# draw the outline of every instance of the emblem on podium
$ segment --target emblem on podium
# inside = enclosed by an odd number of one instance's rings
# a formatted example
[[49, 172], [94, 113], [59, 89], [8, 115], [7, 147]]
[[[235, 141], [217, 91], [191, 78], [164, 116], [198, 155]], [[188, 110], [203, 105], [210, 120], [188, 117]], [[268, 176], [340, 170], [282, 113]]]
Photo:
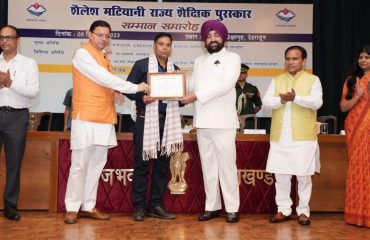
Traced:
[[173, 194], [185, 194], [188, 185], [187, 184], [185, 180], [185, 176], [186, 162], [190, 157], [188, 153], [186, 152], [177, 152], [172, 155], [170, 159], [170, 163], [171, 179], [168, 184], [168, 187], [172, 195]]

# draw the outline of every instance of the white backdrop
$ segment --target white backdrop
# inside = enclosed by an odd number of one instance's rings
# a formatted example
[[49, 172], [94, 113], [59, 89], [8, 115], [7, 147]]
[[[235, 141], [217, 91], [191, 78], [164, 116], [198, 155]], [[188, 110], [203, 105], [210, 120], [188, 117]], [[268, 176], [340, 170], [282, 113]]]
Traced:
[[[71, 61], [74, 52], [82, 43], [86, 42], [86, 32], [93, 21], [100, 19], [105, 20], [112, 25], [112, 38], [110, 46], [111, 54], [111, 61], [117, 74], [125, 79], [135, 61], [152, 54], [152, 39], [157, 32], [170, 32], [174, 37], [172, 60], [184, 71], [190, 76], [194, 59], [204, 53], [204, 46], [200, 39], [200, 27], [203, 22], [209, 19], [217, 19], [221, 21], [229, 28], [229, 39], [226, 45], [230, 50], [238, 53], [244, 63], [248, 64], [250, 68], [248, 81], [257, 86], [263, 96], [272, 77], [284, 72], [284, 52], [287, 47], [293, 45], [300, 45], [306, 48], [308, 53], [307, 70], [311, 72], [312, 64], [312, 26], [313, 4], [260, 4], [172, 3], [124, 2], [104, 1], [70, 1], [46, 0], [37, 2], [33, 0], [11, 0], [9, 4], [8, 23], [18, 27], [22, 36], [21, 40], [20, 53], [33, 58], [38, 62], [40, 71], [40, 93], [33, 103], [31, 111], [38, 112], [44, 111], [57, 112], [63, 112], [65, 108], [62, 104], [66, 91], [72, 86], [71, 67]], [[130, 113], [130, 101], [126, 100], [125, 106], [117, 106], [117, 111], [123, 113]], [[192, 105], [182, 108], [182, 113], [186, 115], [192, 115]], [[269, 116], [270, 112], [263, 109], [258, 116]]]

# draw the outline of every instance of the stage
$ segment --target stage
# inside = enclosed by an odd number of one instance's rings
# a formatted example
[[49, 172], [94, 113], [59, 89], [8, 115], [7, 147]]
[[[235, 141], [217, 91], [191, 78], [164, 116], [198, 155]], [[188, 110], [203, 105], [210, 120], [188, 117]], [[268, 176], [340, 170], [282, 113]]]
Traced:
[[105, 221], [79, 218], [77, 223], [72, 225], [68, 225], [63, 222], [64, 213], [49, 213], [45, 211], [20, 211], [22, 218], [19, 222], [10, 221], [2, 217], [0, 219], [1, 228], [0, 231], [0, 239], [83, 239], [96, 240], [101, 239], [120, 240], [124, 239], [131, 240], [150, 240], [154, 239], [161, 240], [165, 239], [170, 240], [202, 239], [207, 240], [237, 240], [242, 239], [255, 240], [287, 240], [292, 239], [317, 240], [340, 239], [352, 240], [365, 239], [369, 239], [369, 229], [355, 227], [344, 223], [342, 213], [328, 213], [322, 214], [314, 213], [311, 217], [311, 226], [306, 227], [299, 225], [295, 218], [287, 222], [275, 224], [268, 223], [269, 214], [240, 214], [240, 222], [233, 224], [226, 223], [223, 215], [219, 218], [206, 222], [200, 222], [196, 220], [198, 214], [177, 214], [176, 220], [165, 220], [154, 218], [145, 218], [144, 222], [136, 222], [132, 220], [131, 214], [125, 213], [115, 213], [110, 214], [111, 220]]

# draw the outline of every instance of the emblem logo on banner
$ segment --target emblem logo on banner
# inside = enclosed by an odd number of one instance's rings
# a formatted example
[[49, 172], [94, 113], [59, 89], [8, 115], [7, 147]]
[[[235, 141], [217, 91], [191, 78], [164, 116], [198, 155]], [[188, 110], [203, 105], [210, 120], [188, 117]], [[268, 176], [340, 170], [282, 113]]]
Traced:
[[41, 15], [46, 12], [46, 8], [41, 5], [37, 2], [32, 5], [30, 5], [27, 9], [27, 10], [31, 15], [35, 17], [39, 17]]
[[288, 8], [283, 8], [285, 9], [279, 11], [276, 15], [279, 19], [286, 23], [290, 22], [296, 15], [295, 14], [293, 11], [286, 9]]

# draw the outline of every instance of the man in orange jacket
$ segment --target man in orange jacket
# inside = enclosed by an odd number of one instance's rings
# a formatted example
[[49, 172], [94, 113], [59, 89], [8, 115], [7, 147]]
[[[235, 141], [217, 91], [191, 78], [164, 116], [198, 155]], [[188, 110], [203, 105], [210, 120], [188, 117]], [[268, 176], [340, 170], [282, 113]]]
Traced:
[[115, 97], [123, 96], [116, 92], [134, 93], [148, 90], [148, 86], [144, 83], [137, 85], [126, 81], [114, 75], [108, 56], [105, 49], [109, 44], [111, 29], [109, 24], [101, 19], [92, 23], [88, 35], [88, 42], [76, 51], [73, 60], [73, 101], [71, 140], [72, 157], [65, 199], [65, 203], [67, 212], [64, 219], [65, 223], [72, 224], [77, 222], [77, 216], [103, 220], [109, 220], [109, 215], [100, 212], [95, 208], [98, 184], [101, 173], [106, 163], [108, 148], [116, 146], [117, 144], [114, 125], [117, 122], [114, 101]]

